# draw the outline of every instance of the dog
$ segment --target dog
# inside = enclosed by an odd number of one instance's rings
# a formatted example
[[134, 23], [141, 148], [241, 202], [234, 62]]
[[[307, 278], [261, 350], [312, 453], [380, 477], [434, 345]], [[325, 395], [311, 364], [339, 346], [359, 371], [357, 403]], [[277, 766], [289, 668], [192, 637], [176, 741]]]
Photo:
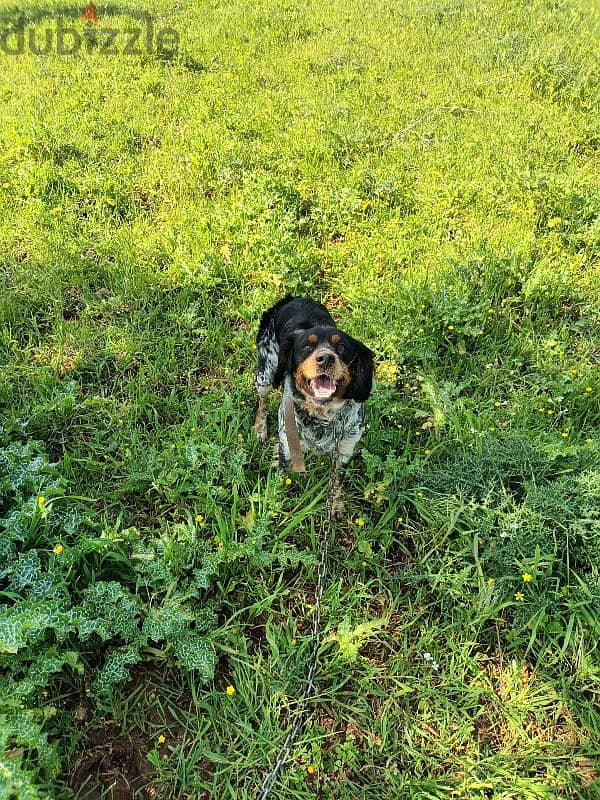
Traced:
[[256, 387], [258, 399], [255, 427], [259, 441], [264, 442], [267, 437], [266, 403], [269, 392], [283, 385], [283, 392], [278, 414], [279, 432], [278, 463], [281, 470], [305, 471], [302, 452], [313, 451], [322, 454], [330, 454], [333, 460], [337, 495], [337, 513], [341, 510], [339, 469], [348, 464], [365, 428], [364, 404], [371, 392], [373, 373], [373, 353], [367, 346], [340, 330], [325, 307], [312, 299], [288, 295], [263, 314], [256, 339], [258, 362], [256, 373]]

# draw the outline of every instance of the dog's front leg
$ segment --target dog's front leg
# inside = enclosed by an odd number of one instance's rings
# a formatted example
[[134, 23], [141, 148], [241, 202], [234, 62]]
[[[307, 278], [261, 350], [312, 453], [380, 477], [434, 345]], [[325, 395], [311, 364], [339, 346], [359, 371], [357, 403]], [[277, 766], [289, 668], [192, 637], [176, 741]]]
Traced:
[[257, 437], [259, 441], [264, 443], [267, 438], [267, 419], [266, 414], [267, 398], [271, 387], [269, 386], [258, 388], [258, 403], [255, 421], [255, 428]]
[[334, 519], [342, 520], [345, 513], [345, 504], [343, 498], [343, 488], [342, 475], [341, 471], [343, 464], [338, 453], [335, 451], [332, 455], [332, 460], [331, 475], [328, 488], [327, 499], [327, 511]]

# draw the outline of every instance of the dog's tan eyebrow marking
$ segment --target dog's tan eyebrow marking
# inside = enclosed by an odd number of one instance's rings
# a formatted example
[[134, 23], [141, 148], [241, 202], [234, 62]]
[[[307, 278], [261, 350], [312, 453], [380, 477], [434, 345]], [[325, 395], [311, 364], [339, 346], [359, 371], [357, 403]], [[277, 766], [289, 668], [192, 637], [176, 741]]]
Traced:
[[340, 342], [341, 336], [340, 334], [334, 334], [331, 336], [331, 340], [332, 344], [336, 345]]
[[308, 342], [312, 344], [316, 344], [318, 340], [318, 335], [316, 334], [309, 334], [308, 337]]

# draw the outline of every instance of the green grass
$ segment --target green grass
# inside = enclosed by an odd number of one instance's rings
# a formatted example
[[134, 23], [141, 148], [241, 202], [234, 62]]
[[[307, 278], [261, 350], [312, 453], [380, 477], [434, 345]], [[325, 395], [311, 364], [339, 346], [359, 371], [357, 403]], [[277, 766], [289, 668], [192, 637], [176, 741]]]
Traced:
[[[308, 637], [328, 464], [315, 460], [288, 488], [271, 468], [271, 445], [260, 448], [253, 437], [253, 338], [262, 311], [287, 291], [326, 301], [343, 328], [368, 343], [377, 355], [378, 382], [368, 405], [369, 426], [347, 478], [348, 518], [336, 527], [324, 600], [325, 639], [313, 711], [273, 798], [523, 799], [600, 797], [600, 616], [600, 420], [599, 11], [590, 0], [323, 3], [251, 2], [127, 3], [98, 7], [100, 27], [124, 30], [143, 9], [152, 12], [155, 31], [171, 25], [181, 34], [178, 52], [103, 55], [93, 46], [72, 56], [0, 55], [0, 466], [8, 470], [10, 448], [33, 441], [15, 478], [0, 474], [0, 519], [16, 549], [0, 548], [0, 623], [34, 602], [17, 552], [35, 552], [59, 595], [41, 594], [50, 618], [22, 619], [17, 654], [2, 639], [0, 701], [0, 796], [68, 799], [85, 777], [92, 797], [111, 796], [107, 774], [139, 795], [148, 783], [155, 798], [254, 798], [290, 723], [310, 648]], [[164, 635], [138, 639], [136, 626], [86, 638], [66, 621], [57, 596], [90, 613], [90, 590], [111, 581], [120, 586], [122, 606], [164, 628]], [[0, 32], [18, 24], [42, 37], [61, 14], [83, 36], [79, 7], [50, 2], [0, 3]], [[189, 667], [196, 656], [182, 649], [177, 619], [216, 656], [214, 677]], [[137, 647], [125, 680], [105, 686], [105, 660]], [[33, 675], [42, 651], [61, 663]], [[51, 507], [47, 519], [36, 500], [43, 490]], [[13, 699], [28, 679], [32, 690]], [[36, 466], [36, 455], [58, 466]]]

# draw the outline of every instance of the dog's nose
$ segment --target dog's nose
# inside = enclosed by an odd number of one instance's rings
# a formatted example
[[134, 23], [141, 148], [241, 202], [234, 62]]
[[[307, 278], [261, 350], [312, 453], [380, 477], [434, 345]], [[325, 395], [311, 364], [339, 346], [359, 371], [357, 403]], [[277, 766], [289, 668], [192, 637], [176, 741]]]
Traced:
[[333, 354], [329, 353], [321, 353], [316, 356], [316, 362], [319, 367], [326, 369], [332, 366], [334, 362], [334, 358]]

